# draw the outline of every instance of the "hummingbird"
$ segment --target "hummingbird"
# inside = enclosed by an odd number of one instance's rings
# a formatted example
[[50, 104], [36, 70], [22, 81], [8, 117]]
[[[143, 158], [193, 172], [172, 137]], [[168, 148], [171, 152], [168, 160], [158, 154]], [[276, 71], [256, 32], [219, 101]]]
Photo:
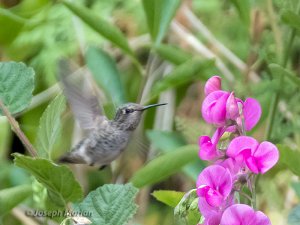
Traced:
[[104, 168], [117, 158], [126, 149], [133, 132], [138, 126], [144, 111], [154, 107], [165, 105], [168, 103], [153, 104], [145, 106], [134, 103], [127, 103], [119, 107], [114, 117], [111, 121], [103, 114], [97, 98], [95, 95], [91, 94], [91, 91], [83, 91], [76, 85], [64, 76], [61, 76], [61, 80], [63, 85], [63, 91], [73, 112], [75, 118], [79, 123], [80, 127], [88, 132], [87, 136], [80, 141], [70, 151], [59, 158], [58, 163], [85, 164], [92, 166], [98, 165], [100, 169]]

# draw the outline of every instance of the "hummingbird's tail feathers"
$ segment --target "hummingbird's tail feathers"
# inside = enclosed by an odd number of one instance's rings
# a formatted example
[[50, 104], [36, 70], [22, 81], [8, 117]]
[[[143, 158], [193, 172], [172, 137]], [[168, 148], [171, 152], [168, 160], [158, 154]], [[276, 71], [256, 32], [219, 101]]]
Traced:
[[67, 153], [58, 159], [58, 163], [63, 163], [78, 164], [85, 164], [88, 162], [85, 162], [83, 158], [79, 156], [72, 153]]

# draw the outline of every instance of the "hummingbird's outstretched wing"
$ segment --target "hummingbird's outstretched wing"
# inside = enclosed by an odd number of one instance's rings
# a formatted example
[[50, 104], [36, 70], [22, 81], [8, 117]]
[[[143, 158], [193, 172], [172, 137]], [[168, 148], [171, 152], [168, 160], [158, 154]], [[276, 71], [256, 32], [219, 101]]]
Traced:
[[105, 119], [105, 116], [103, 116], [102, 111], [99, 104], [98, 99], [95, 95], [92, 94], [93, 92], [91, 87], [86, 87], [88, 86], [86, 80], [84, 80], [82, 76], [80, 77], [77, 76], [76, 79], [73, 75], [67, 76], [71, 73], [70, 66], [67, 61], [61, 60], [59, 63], [59, 76], [61, 81], [63, 85], [63, 91], [67, 99], [74, 114], [75, 118], [79, 123], [81, 128], [86, 130], [90, 130], [96, 128], [98, 123]]

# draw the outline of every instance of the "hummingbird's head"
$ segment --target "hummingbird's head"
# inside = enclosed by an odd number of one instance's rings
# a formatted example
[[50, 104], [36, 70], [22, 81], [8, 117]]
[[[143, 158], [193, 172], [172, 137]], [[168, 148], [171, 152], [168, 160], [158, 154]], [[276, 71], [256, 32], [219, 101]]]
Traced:
[[116, 121], [120, 127], [125, 130], [135, 130], [139, 123], [141, 118], [142, 113], [146, 110], [153, 107], [164, 105], [168, 104], [166, 103], [156, 104], [145, 106], [139, 105], [141, 104], [131, 103], [126, 103], [128, 104], [121, 105], [117, 110], [116, 115], [114, 119], [115, 123]]

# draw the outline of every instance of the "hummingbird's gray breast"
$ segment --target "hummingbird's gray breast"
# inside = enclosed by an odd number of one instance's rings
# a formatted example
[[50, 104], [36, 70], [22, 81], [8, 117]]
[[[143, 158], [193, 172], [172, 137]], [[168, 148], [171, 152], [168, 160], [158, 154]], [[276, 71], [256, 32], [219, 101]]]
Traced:
[[86, 148], [86, 153], [90, 160], [94, 164], [98, 164], [105, 165], [110, 163], [117, 158], [120, 154], [126, 147], [132, 132], [121, 130], [116, 127], [111, 125], [110, 121], [106, 121], [102, 124], [97, 129], [90, 133], [85, 142]]

